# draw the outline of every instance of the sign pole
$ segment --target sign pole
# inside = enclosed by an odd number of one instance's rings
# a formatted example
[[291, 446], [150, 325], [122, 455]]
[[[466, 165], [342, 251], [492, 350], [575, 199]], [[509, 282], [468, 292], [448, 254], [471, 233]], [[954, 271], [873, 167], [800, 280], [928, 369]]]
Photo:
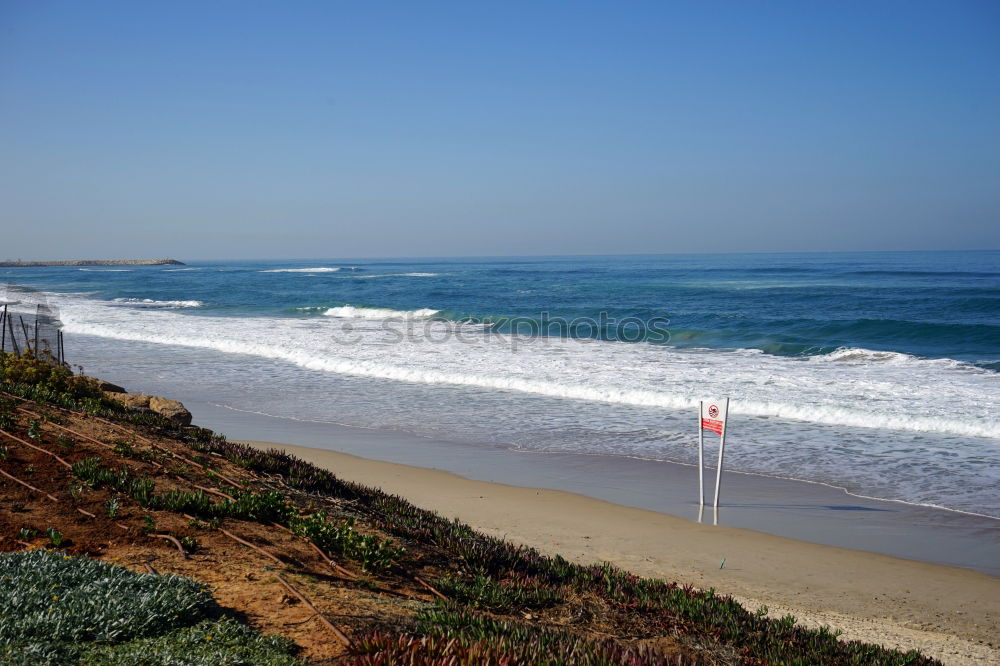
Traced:
[[728, 414], [729, 398], [725, 398], [723, 410], [724, 415], [723, 420], [722, 431], [720, 437], [720, 444], [716, 479], [716, 483], [714, 501], [714, 507], [717, 509], [719, 505], [720, 487], [723, 464], [724, 451], [726, 434], [728, 422]]
[[703, 401], [699, 401], [698, 424], [699, 439], [698, 448], [699, 487], [699, 502], [702, 507], [705, 503], [704, 498], [704, 470], [704, 457], [703, 453], [704, 447], [704, 439], [702, 421], [703, 405]]
[[36, 313], [34, 327], [34, 344], [35, 354], [37, 358], [39, 354], [39, 321], [40, 305], [36, 305]]

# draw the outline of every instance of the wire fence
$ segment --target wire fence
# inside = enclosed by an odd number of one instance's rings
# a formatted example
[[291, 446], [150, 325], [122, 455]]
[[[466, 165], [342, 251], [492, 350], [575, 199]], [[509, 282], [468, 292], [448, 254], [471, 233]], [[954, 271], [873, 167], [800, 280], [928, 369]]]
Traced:
[[0, 288], [0, 351], [49, 359], [61, 365], [66, 365], [62, 328], [57, 309], [49, 304], [43, 293], [20, 285], [8, 284]]

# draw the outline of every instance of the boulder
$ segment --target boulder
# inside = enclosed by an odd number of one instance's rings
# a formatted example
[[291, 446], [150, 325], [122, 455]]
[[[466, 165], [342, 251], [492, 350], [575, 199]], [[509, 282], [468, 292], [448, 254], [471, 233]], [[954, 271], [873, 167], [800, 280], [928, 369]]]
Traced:
[[151, 395], [143, 394], [121, 393], [112, 393], [108, 396], [130, 409], [137, 410], [150, 410]]
[[156, 396], [149, 397], [149, 408], [153, 411], [173, 422], [179, 425], [186, 426], [190, 426], [192, 419], [192, 415], [184, 406], [181, 402], [163, 398]]
[[181, 402], [151, 395], [120, 392], [112, 392], [106, 390], [104, 395], [120, 403], [127, 408], [136, 411], [154, 412], [181, 426], [190, 426], [192, 419], [192, 415]]
[[126, 389], [120, 386], [105, 381], [99, 380], [98, 387], [100, 390], [106, 393], [116, 394], [120, 394], [127, 393]]

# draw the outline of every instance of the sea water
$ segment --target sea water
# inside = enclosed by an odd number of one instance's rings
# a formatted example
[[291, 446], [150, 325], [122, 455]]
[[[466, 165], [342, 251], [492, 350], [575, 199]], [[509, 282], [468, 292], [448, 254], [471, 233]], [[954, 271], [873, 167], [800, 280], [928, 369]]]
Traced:
[[123, 361], [217, 397], [224, 407], [294, 419], [403, 430], [435, 438], [519, 449], [690, 462], [697, 460], [696, 410], [699, 399], [731, 398], [726, 468], [829, 484], [856, 494], [1000, 518], [1000, 252], [932, 252], [928, 253], [757, 254], [453, 259], [194, 262], [184, 266], [0, 268], [0, 282], [38, 290], [38, 295], [0, 286], [0, 296], [29, 308], [37, 297], [57, 308], [65, 329], [67, 359], [107, 368]]

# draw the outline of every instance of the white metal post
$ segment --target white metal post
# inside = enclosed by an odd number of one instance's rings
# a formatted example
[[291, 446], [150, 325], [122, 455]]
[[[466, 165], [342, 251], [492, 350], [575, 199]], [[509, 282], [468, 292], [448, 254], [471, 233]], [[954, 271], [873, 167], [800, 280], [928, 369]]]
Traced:
[[699, 436], [698, 449], [699, 492], [699, 502], [702, 507], [704, 504], [703, 474], [704, 462], [704, 457], [703, 453], [704, 447], [704, 440], [702, 419], [703, 409], [703, 401], [699, 401], [698, 422], [698, 432]]
[[723, 464], [725, 440], [728, 423], [728, 414], [729, 398], [725, 398], [723, 410], [724, 414], [722, 432], [720, 438], [720, 444], [716, 480], [716, 484], [714, 500], [714, 507], [718, 508], [719, 502], [721, 478]]

